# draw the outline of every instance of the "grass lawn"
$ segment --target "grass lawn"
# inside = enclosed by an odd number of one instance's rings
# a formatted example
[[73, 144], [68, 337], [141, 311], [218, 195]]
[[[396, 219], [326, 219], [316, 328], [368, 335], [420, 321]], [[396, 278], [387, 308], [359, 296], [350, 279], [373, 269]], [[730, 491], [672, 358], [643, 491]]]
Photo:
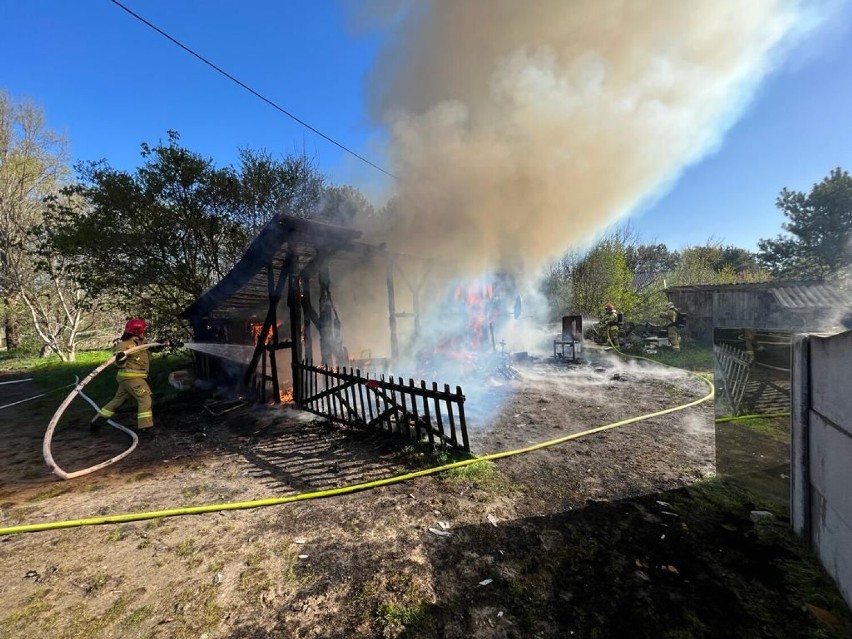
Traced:
[[[48, 418], [58, 406], [64, 396], [71, 391], [76, 376], [81, 380], [113, 355], [110, 351], [87, 351], [78, 353], [75, 362], [63, 362], [55, 356], [41, 358], [30, 354], [18, 355], [11, 353], [2, 353], [0, 360], [0, 374], [31, 377], [46, 395], [29, 403], [30, 413], [35, 418]], [[160, 401], [174, 397], [179, 392], [168, 383], [168, 375], [175, 370], [193, 367], [191, 356], [186, 351], [153, 353], [149, 379], [149, 383], [156, 398]], [[116, 390], [115, 369], [110, 365], [86, 386], [85, 392], [102, 405], [110, 399]]]
[[712, 347], [684, 346], [679, 353], [667, 348], [658, 349], [656, 353], [651, 355], [636, 353], [651, 360], [668, 365], [692, 371], [713, 371], [715, 364], [714, 355]]

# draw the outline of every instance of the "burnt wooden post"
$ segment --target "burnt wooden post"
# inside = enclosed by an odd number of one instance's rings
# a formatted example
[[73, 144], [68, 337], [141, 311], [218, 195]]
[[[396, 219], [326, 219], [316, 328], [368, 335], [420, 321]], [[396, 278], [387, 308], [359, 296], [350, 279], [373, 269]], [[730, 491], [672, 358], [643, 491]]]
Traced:
[[394, 361], [398, 360], [399, 354], [399, 350], [397, 330], [397, 317], [395, 305], [395, 296], [393, 276], [393, 270], [394, 266], [392, 257], [385, 251], [388, 298], [388, 303], [389, 323], [391, 347], [391, 357]]
[[303, 356], [303, 332], [301, 298], [301, 279], [300, 275], [291, 271], [289, 275], [288, 304], [290, 315], [292, 349], [291, 354], [291, 363], [293, 390], [293, 397], [296, 404], [300, 406], [305, 396], [302, 386], [299, 371]]
[[319, 324], [321, 359], [321, 363], [326, 366], [331, 366], [333, 362], [332, 358], [334, 350], [332, 333], [333, 321], [333, 307], [330, 290], [330, 276], [328, 267], [324, 264], [319, 271], [319, 284], [320, 288], [319, 307]]
[[[280, 392], [277, 365], [277, 349], [279, 342], [279, 336], [277, 326], [277, 308], [280, 295], [275, 296], [274, 275], [273, 266], [271, 261], [267, 269], [268, 276], [267, 280], [270, 299], [271, 323], [272, 347], [267, 349], [270, 361], [270, 370], [272, 379], [273, 399], [273, 403], [280, 403]], [[265, 391], [265, 379], [264, 381], [264, 393]]]
[[420, 292], [425, 282], [426, 275], [420, 276], [420, 281], [416, 282], [406, 276], [405, 271], [400, 267], [399, 263], [395, 261], [393, 265], [402, 277], [408, 288], [411, 294], [413, 309], [413, 313], [396, 313], [396, 317], [413, 317], [414, 322], [413, 329], [413, 333], [411, 337], [411, 343], [416, 343], [419, 336], [421, 328], [420, 319]]
[[[247, 388], [252, 376], [255, 372], [262, 353], [266, 347], [266, 338], [272, 324], [276, 315], [276, 308], [280, 300], [290, 267], [290, 255], [284, 261], [278, 281], [273, 288], [269, 288], [269, 307], [251, 360], [244, 375], [243, 382], [243, 386]], [[269, 278], [268, 283], [272, 280]]]
[[419, 288], [415, 288], [411, 287], [414, 321], [414, 340], [418, 339], [420, 335], [420, 316], [419, 293]]
[[313, 364], [313, 340], [311, 323], [314, 312], [311, 304], [310, 289], [310, 279], [303, 274], [301, 277], [301, 304], [304, 317], [304, 359], [309, 363]]

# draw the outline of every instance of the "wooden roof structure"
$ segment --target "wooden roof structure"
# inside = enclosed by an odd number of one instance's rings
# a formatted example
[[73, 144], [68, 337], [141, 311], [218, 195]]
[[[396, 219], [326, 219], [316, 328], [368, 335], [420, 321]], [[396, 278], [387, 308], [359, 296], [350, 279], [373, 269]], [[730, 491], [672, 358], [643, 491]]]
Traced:
[[360, 255], [381, 250], [355, 241], [362, 235], [360, 231], [277, 213], [263, 228], [249, 246], [242, 258], [222, 280], [208, 290], [182, 312], [181, 316], [194, 321], [214, 314], [218, 317], [243, 317], [255, 309], [264, 307], [268, 304], [271, 293], [269, 282], [272, 273], [288, 271], [309, 277], [325, 262], [341, 252], [356, 253]]
[[[279, 213], [266, 224], [231, 271], [180, 314], [192, 324], [196, 337], [203, 334], [208, 320], [247, 319], [265, 313], [265, 318], [255, 340], [253, 354], [243, 376], [243, 387], [257, 386], [264, 398], [267, 381], [272, 381], [274, 401], [279, 401], [279, 383], [275, 352], [281, 349], [291, 349], [293, 396], [299, 405], [307, 397], [299, 375], [303, 362], [313, 362], [313, 331], [317, 330], [320, 346], [319, 361], [325, 366], [347, 361], [347, 353], [342, 341], [337, 314], [332, 299], [329, 263], [334, 259], [363, 260], [378, 256], [385, 262], [388, 292], [388, 316], [392, 357], [398, 358], [397, 317], [401, 315], [395, 312], [392, 258], [383, 245], [373, 246], [356, 241], [361, 235], [360, 231], [295, 217]], [[279, 334], [279, 304], [284, 298], [286, 303], [289, 326], [289, 340]], [[312, 288], [320, 292], [315, 306], [312, 298]], [[271, 375], [265, 374], [268, 361]]]

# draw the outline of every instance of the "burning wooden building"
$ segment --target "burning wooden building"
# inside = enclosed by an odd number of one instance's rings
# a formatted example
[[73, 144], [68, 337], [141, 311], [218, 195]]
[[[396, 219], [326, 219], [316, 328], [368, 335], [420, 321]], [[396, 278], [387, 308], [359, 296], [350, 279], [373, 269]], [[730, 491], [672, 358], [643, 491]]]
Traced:
[[[359, 240], [361, 232], [279, 213], [259, 233], [235, 267], [182, 313], [193, 329], [198, 376], [218, 379], [219, 384], [238, 386], [261, 401], [291, 401], [302, 408], [337, 422], [394, 431], [446, 445], [468, 448], [461, 387], [451, 391], [449, 386], [385, 377], [399, 357], [398, 319], [413, 318], [416, 331], [419, 314], [397, 312], [393, 257], [384, 246], [373, 246]], [[343, 337], [344, 324], [332, 294], [333, 274], [346, 275], [347, 287], [373, 291], [370, 316], [346, 318], [368, 324], [374, 334], [377, 330], [380, 316], [387, 354], [361, 349], [351, 354]], [[410, 287], [416, 312], [418, 288]], [[375, 293], [380, 288], [386, 294], [381, 301]]]

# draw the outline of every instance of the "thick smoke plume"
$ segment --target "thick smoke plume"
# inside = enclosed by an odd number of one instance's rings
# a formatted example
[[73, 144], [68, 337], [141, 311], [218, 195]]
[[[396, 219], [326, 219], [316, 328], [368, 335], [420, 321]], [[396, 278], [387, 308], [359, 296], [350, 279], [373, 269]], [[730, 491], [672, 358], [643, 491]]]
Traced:
[[452, 265], [457, 273], [473, 275], [494, 270], [531, 273], [572, 246], [580, 245], [667, 185], [689, 164], [713, 149], [770, 68], [780, 48], [804, 22], [802, 5], [788, 0], [725, 1], [721, 0], [533, 0], [417, 0], [369, 4], [373, 19], [383, 6], [385, 23], [394, 25], [393, 34], [369, 80], [372, 114], [390, 127], [392, 170], [398, 177], [397, 217], [387, 239], [390, 247]]

